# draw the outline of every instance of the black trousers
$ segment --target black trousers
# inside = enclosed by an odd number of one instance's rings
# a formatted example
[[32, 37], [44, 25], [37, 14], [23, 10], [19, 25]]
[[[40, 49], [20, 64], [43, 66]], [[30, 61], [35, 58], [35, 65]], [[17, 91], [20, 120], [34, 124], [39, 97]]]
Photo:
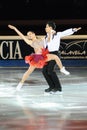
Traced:
[[[62, 88], [58, 77], [54, 69], [54, 68], [56, 64], [57, 63], [53, 60], [49, 61], [47, 65], [45, 65], [42, 71], [43, 74], [49, 86], [49, 88], [54, 89], [60, 91], [62, 91]], [[56, 52], [49, 52], [52, 54], [58, 55], [59, 57], [59, 55], [58, 51], [54, 51]]]

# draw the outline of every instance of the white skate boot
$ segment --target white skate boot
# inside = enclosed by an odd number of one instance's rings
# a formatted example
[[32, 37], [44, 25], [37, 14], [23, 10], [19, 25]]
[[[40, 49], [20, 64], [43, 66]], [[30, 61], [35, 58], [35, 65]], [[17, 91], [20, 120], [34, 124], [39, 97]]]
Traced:
[[16, 88], [17, 91], [20, 91], [21, 87], [22, 89], [23, 83], [19, 83]]
[[64, 68], [60, 69], [60, 72], [66, 75], [70, 75], [70, 72], [66, 70], [64, 66], [62, 67]]

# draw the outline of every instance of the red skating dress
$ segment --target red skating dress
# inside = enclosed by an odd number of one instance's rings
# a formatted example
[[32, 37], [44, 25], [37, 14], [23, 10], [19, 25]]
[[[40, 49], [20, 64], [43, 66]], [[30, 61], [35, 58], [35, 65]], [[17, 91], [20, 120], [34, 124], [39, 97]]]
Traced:
[[[43, 68], [43, 66], [44, 66], [48, 63], [46, 62], [47, 60], [47, 54], [49, 54], [49, 53], [48, 49], [43, 48], [41, 54], [37, 54], [33, 53], [31, 55], [27, 56], [25, 56], [25, 63], [29, 63], [28, 64], [36, 67], [37, 68]], [[35, 45], [37, 44], [34, 44], [34, 49], [36, 45], [36, 48], [40, 46], [37, 46], [40, 44]]]

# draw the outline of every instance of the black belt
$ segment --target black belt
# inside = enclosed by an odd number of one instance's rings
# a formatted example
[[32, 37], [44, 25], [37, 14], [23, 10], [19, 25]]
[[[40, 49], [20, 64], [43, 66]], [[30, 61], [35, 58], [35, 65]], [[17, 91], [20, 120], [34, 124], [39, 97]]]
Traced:
[[50, 51], [52, 52], [48, 52], [51, 54], [58, 54], [58, 51]]

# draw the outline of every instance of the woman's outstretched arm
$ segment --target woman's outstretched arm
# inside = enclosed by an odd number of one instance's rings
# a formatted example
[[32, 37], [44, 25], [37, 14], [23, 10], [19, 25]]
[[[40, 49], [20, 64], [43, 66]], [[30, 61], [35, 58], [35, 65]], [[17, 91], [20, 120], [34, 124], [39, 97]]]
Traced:
[[28, 45], [32, 46], [32, 41], [28, 40], [18, 29], [14, 26], [9, 24], [8, 27], [16, 32]]

